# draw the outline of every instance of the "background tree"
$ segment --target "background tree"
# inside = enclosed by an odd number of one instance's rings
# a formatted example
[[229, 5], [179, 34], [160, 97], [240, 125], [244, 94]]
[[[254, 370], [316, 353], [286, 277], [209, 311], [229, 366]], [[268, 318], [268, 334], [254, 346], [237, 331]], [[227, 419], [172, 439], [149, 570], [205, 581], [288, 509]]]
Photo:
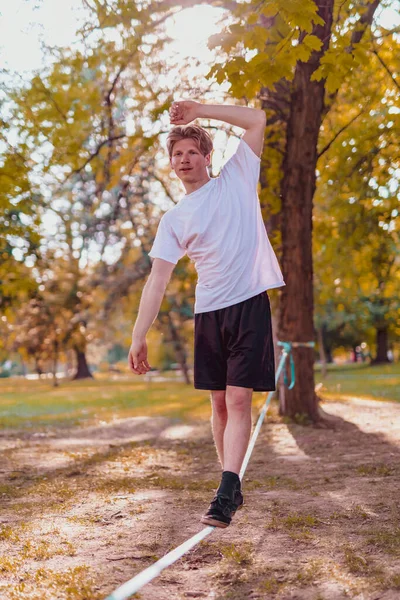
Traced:
[[[265, 203], [275, 194], [278, 185], [277, 173], [282, 173], [280, 182], [282, 254], [281, 263], [286, 285], [281, 291], [279, 337], [284, 340], [304, 342], [314, 339], [313, 309], [312, 218], [313, 200], [317, 185], [316, 169], [319, 156], [317, 148], [322, 124], [328, 122], [330, 112], [337, 102], [338, 90], [343, 85], [350, 86], [371, 61], [371, 52], [374, 58], [373, 67], [382, 73], [382, 61], [374, 62], [379, 53], [371, 41], [371, 27], [379, 1], [363, 5], [336, 5], [332, 2], [324, 3], [310, 1], [295, 5], [279, 2], [257, 5], [242, 5], [235, 10], [235, 23], [213, 38], [212, 45], [221, 47], [226, 54], [226, 60], [211, 69], [210, 76], [215, 74], [219, 82], [230, 81], [232, 95], [248, 102], [258, 98], [263, 101], [269, 123], [273, 114], [271, 129], [267, 126], [266, 145], [274, 144], [274, 153], [267, 147], [268, 156], [266, 168], [274, 172], [272, 192], [261, 193]], [[281, 412], [290, 416], [303, 413], [316, 422], [319, 418], [313, 373], [314, 353], [308, 348], [297, 348], [293, 350], [298, 380], [292, 391], [281, 389]], [[277, 123], [286, 120], [284, 152], [282, 152], [282, 136], [276, 136]], [[393, 36], [391, 56], [398, 45]], [[248, 61], [248, 49], [256, 51]]]
[[[379, 190], [388, 176], [395, 180], [395, 165], [389, 158], [395, 154], [397, 121], [392, 114], [398, 93], [395, 78], [398, 43], [395, 35], [371, 25], [377, 3], [354, 6], [322, 6], [310, 1], [299, 6], [280, 2], [257, 5], [226, 5], [225, 29], [209, 42], [220, 54], [206, 81], [192, 77], [193, 65], [166, 59], [165, 21], [179, 10], [194, 3], [161, 2], [156, 5], [98, 1], [86, 3], [91, 15], [79, 34], [82, 43], [78, 50], [51, 49], [51, 65], [34, 76], [28, 85], [19, 85], [7, 98], [8, 121], [19, 133], [20, 149], [31, 153], [31, 162], [23, 161], [26, 183], [38, 196], [36, 204], [47, 233], [37, 254], [46, 260], [54, 250], [54, 270], [59, 258], [70, 288], [68, 299], [69, 335], [63, 340], [66, 350], [76, 345], [75, 355], [85, 356], [87, 344], [99, 344], [101, 335], [107, 337], [104, 327], [96, 327], [100, 313], [109, 323], [123, 304], [123, 314], [134, 319], [136, 310], [128, 301], [137, 298], [151, 267], [148, 255], [161, 215], [181, 194], [180, 182], [171, 176], [162, 136], [169, 130], [166, 114], [177, 88], [181, 94], [203, 101], [232, 101], [232, 97], [247, 104], [260, 103], [268, 115], [261, 172], [260, 199], [267, 232], [281, 260], [287, 287], [271, 293], [274, 319], [280, 316], [280, 339], [312, 339], [334, 312], [337, 328], [330, 330], [331, 349], [345, 338], [350, 344], [362, 334], [387, 325], [387, 336], [396, 335], [394, 299], [397, 295], [396, 261], [386, 273], [376, 271], [374, 277], [386, 280], [378, 296], [387, 297], [384, 324], [366, 319], [372, 290], [354, 283], [365, 276], [365, 261], [381, 254], [388, 263], [393, 257], [397, 214], [387, 218], [390, 201], [386, 198], [376, 211], [368, 211], [375, 199], [366, 185], [379, 173]], [[154, 328], [173, 347], [188, 383], [188, 363], [196, 273], [190, 261], [184, 257], [175, 270]], [[304, 411], [317, 420], [313, 378], [314, 351], [295, 349], [298, 386], [286, 396], [282, 411], [292, 415]], [[354, 257], [350, 288], [342, 268], [345, 253]], [[350, 194], [364, 205], [369, 220], [350, 203]], [[361, 244], [367, 231], [374, 237], [370, 254]], [[314, 243], [315, 271], [311, 262], [311, 230], [316, 227]], [[221, 93], [215, 84], [231, 83], [229, 92]], [[235, 129], [218, 123], [218, 131], [234, 134]], [[31, 268], [32, 282], [40, 282], [37, 266]], [[390, 242], [383, 226], [375, 227], [377, 217], [389, 228]], [[49, 237], [50, 218], [54, 224], [53, 239]], [[175, 83], [166, 85], [165, 70]], [[324, 232], [331, 232], [333, 239], [323, 239]], [[313, 302], [318, 303], [314, 322]], [[386, 170], [378, 161], [388, 160]], [[52, 279], [61, 284], [59, 272]], [[396, 195], [392, 188], [390, 195], [394, 204]]]

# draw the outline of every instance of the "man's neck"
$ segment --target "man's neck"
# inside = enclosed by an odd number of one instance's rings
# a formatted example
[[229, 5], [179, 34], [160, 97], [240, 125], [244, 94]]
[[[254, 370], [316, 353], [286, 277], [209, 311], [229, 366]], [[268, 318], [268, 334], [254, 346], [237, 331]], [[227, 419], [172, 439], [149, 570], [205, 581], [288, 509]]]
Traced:
[[187, 194], [193, 193], [202, 187], [210, 181], [212, 179], [209, 177], [205, 177], [205, 178], [199, 181], [191, 183], [185, 183], [184, 186]]

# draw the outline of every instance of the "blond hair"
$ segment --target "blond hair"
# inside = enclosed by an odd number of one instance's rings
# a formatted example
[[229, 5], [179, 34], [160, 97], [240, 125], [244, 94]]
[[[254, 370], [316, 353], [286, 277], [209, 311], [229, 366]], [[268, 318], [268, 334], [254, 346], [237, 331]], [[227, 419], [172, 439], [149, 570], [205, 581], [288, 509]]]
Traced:
[[205, 156], [212, 152], [213, 148], [213, 143], [212, 139], [206, 130], [197, 125], [193, 124], [194, 125], [177, 126], [172, 129], [168, 135], [166, 144], [170, 159], [172, 156], [173, 148], [175, 143], [183, 139], [190, 138], [194, 140], [202, 155]]

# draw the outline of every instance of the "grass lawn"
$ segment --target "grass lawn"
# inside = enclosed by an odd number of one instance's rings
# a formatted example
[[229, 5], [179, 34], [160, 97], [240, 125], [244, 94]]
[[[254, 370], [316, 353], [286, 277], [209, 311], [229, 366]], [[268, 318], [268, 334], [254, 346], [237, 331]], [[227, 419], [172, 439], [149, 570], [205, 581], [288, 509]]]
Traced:
[[[55, 389], [49, 381], [0, 379], [0, 504], [0, 599], [19, 600], [102, 600], [116, 588], [202, 528], [199, 519], [217, 487], [220, 473], [209, 423], [210, 411], [209, 393], [175, 381], [150, 382], [140, 377], [116, 380], [96, 373], [96, 380], [64, 381]], [[194, 591], [197, 597], [213, 597], [223, 600], [298, 598], [305, 600], [361, 598], [367, 600], [400, 598], [400, 509], [398, 500], [400, 408], [384, 400], [400, 401], [400, 364], [371, 367], [356, 364], [330, 368], [324, 381], [317, 367], [314, 382], [324, 384], [318, 393], [329, 401], [329, 412], [338, 419], [335, 428], [305, 427], [278, 417], [275, 403], [261, 431], [244, 480], [246, 503], [230, 529], [215, 532], [134, 597], [144, 600], [181, 599]], [[137, 416], [168, 417], [160, 426], [141, 437], [142, 430], [128, 419]], [[254, 393], [254, 409], [262, 405], [267, 393]], [[95, 425], [94, 429], [72, 432], [68, 427]], [[188, 422], [189, 427], [176, 427], [178, 421]], [[352, 404], [351, 397], [367, 398]], [[116, 420], [115, 426], [101, 427]]]
[[[192, 385], [171, 381], [161, 383], [155, 382], [147, 382], [141, 378], [120, 381], [108, 379], [96, 374], [96, 379], [79, 381], [62, 381], [59, 387], [54, 388], [49, 381], [14, 379], [0, 379], [0, 427], [34, 428], [38, 430], [53, 426], [60, 427], [64, 426], [93, 425], [112, 421], [116, 419], [138, 416], [164, 416], [181, 420], [209, 418], [210, 414], [209, 392], [202, 390], [195, 390]], [[322, 398], [337, 399], [353, 396], [381, 400], [400, 401], [400, 363], [375, 367], [360, 364], [329, 367], [327, 377], [322, 379], [320, 369], [315, 369], [315, 384], [324, 383], [319, 392]], [[255, 405], [261, 405], [266, 393], [254, 393]]]
[[352, 364], [337, 366], [335, 365], [329, 366], [326, 379], [322, 379], [320, 367], [315, 369], [315, 384], [323, 383], [323, 387], [319, 394], [323, 397], [332, 398], [336, 397], [341, 398], [348, 396], [360, 397], [368, 399], [396, 401], [400, 403], [400, 362], [385, 365], [373, 366], [366, 364]]
[[129, 381], [118, 381], [99, 378], [94, 380], [70, 381], [62, 381], [59, 387], [54, 388], [49, 381], [0, 380], [0, 428], [19, 427], [39, 429], [50, 426], [63, 427], [95, 425], [119, 419], [138, 416], [163, 416], [183, 420], [199, 418], [208, 414], [210, 401], [207, 391], [196, 390], [191, 386], [176, 382], [148, 383], [141, 379]]

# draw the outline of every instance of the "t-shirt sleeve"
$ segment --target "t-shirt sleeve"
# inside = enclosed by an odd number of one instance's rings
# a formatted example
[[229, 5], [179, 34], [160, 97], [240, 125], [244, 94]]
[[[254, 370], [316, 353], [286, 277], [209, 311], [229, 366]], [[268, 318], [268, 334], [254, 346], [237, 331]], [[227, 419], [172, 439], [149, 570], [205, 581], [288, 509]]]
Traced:
[[257, 190], [257, 187], [260, 175], [260, 168], [261, 160], [244, 140], [241, 138], [235, 153], [226, 163], [221, 169], [220, 178], [238, 179], [246, 184], [253, 190]]
[[176, 235], [171, 225], [166, 218], [166, 214], [164, 214], [160, 220], [155, 238], [150, 252], [148, 253], [151, 258], [160, 258], [175, 264], [186, 254], [186, 249], [182, 248]]

